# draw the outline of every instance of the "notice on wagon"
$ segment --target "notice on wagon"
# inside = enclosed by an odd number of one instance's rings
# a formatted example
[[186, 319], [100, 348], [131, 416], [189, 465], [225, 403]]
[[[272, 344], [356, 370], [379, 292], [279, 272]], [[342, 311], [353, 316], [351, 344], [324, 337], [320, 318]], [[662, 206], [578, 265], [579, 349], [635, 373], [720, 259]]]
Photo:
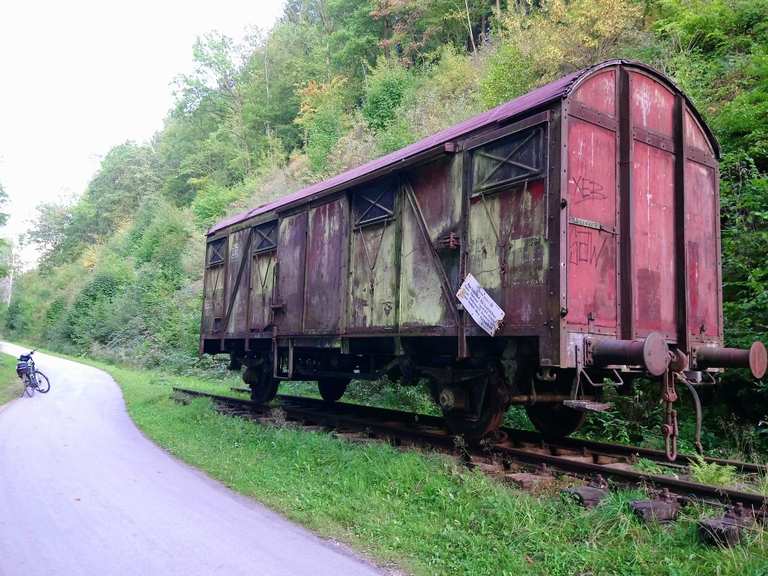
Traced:
[[481, 286], [472, 274], [468, 274], [459, 289], [456, 295], [459, 300], [472, 318], [482, 329], [492, 336], [498, 331], [502, 324], [505, 314], [504, 312]]

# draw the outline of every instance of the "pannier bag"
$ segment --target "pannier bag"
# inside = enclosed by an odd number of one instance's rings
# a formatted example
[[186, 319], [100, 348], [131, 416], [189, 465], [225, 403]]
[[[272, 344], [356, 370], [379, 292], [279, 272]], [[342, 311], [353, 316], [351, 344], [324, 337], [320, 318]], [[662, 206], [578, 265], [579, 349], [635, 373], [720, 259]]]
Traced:
[[18, 377], [23, 377], [23, 375], [27, 373], [28, 367], [28, 363], [26, 360], [22, 360], [17, 363], [16, 370]]

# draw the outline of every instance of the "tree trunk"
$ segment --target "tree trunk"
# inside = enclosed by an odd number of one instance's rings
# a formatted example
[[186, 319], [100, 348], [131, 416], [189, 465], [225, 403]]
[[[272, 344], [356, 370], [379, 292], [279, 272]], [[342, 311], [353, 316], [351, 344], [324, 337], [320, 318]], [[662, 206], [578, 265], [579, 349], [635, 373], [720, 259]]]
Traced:
[[465, 0], [465, 5], [467, 20], [468, 31], [473, 53], [476, 55], [477, 49], [472, 28], [470, 13], [468, 2], [468, 0]]

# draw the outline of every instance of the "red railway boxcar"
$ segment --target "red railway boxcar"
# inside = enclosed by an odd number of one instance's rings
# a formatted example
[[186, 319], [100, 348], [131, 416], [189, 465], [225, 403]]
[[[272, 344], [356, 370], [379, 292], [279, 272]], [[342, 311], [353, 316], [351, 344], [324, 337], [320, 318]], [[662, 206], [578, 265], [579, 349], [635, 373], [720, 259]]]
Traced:
[[[340, 399], [349, 381], [395, 374], [404, 384], [425, 377], [451, 429], [476, 437], [497, 428], [510, 403], [524, 403], [534, 425], [546, 434], [567, 435], [579, 426], [606, 378], [620, 384], [641, 373], [663, 378], [669, 410], [666, 434], [674, 439], [674, 377], [698, 381], [725, 367], [741, 365], [760, 377], [766, 369], [765, 348], [757, 342], [750, 350], [723, 349], [717, 142], [689, 99], [664, 75], [641, 63], [613, 60], [571, 74], [498, 107], [374, 161], [216, 224], [208, 232], [201, 342], [201, 353], [230, 353], [234, 367], [245, 366], [244, 377], [256, 402], [273, 398], [280, 379], [316, 380], [327, 401]], [[456, 294], [466, 280], [462, 295], [476, 299], [464, 307]]]

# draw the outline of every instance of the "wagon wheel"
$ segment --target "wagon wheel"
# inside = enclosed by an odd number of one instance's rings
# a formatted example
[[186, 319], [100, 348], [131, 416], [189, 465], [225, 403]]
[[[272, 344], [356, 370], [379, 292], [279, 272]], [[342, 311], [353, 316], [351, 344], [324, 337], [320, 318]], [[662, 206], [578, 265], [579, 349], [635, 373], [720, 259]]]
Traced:
[[342, 397], [346, 390], [349, 383], [349, 379], [341, 378], [326, 378], [318, 381], [319, 392], [322, 399], [328, 402], [336, 402]]
[[247, 367], [242, 376], [243, 381], [248, 385], [251, 391], [251, 399], [254, 403], [261, 404], [270, 402], [276, 395], [279, 385], [279, 381], [272, 376], [269, 362], [265, 362], [259, 365], [251, 367]]
[[[501, 425], [508, 407], [508, 394], [505, 381], [500, 371], [496, 371], [488, 377], [484, 392], [482, 396], [482, 404], [479, 412], [471, 407], [464, 409], [442, 409], [444, 419], [448, 428], [453, 434], [461, 435], [471, 440], [476, 440], [498, 429]], [[444, 403], [438, 402], [442, 407]]]
[[534, 426], [543, 436], [553, 438], [565, 437], [577, 431], [585, 421], [586, 414], [568, 407], [561, 404], [537, 404], [524, 407], [529, 419]]
[[[559, 403], [542, 403], [525, 406], [526, 414], [533, 425], [544, 437], [558, 438], [567, 436], [577, 431], [585, 421], [586, 413], [578, 411]], [[536, 380], [535, 385], [538, 393], [569, 393], [575, 376], [569, 373], [559, 372], [554, 382], [543, 382]]]

